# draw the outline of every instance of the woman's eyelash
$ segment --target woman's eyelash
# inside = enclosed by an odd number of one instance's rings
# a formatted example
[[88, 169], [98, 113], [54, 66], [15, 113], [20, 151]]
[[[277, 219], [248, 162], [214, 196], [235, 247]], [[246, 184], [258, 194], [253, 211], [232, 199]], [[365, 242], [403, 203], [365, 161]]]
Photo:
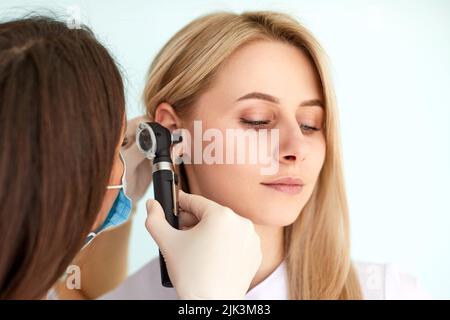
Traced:
[[[240, 122], [244, 124], [256, 127], [259, 127], [267, 125], [271, 123], [271, 120], [249, 120], [242, 118], [240, 118]], [[304, 124], [300, 124], [301, 128], [306, 131], [320, 131], [320, 129], [316, 127], [310, 126]]]
[[318, 128], [306, 125], [303, 125], [302, 123], [301, 128], [308, 131], [320, 131], [320, 129]]
[[256, 126], [256, 127], [261, 126], [267, 125], [272, 121], [270, 120], [248, 120], [244, 118], [240, 118], [240, 122], [247, 125]]

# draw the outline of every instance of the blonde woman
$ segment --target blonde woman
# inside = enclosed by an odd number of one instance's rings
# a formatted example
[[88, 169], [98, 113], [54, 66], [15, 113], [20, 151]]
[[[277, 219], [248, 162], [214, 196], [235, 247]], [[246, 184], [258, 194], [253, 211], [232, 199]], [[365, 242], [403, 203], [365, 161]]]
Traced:
[[[173, 36], [157, 55], [150, 68], [144, 97], [148, 116], [172, 130], [184, 128], [194, 137], [196, 128], [193, 121], [200, 121], [203, 132], [211, 128], [224, 135], [227, 129], [239, 129], [255, 131], [278, 129], [279, 137], [276, 172], [270, 175], [261, 174], [262, 164], [183, 163], [178, 167], [183, 188], [190, 193], [201, 195], [231, 209], [235, 212], [253, 222], [261, 241], [263, 256], [262, 263], [249, 288], [246, 299], [347, 299], [420, 298], [425, 297], [413, 278], [398, 272], [389, 265], [361, 263], [352, 263], [350, 253], [349, 218], [342, 166], [336, 102], [324, 52], [318, 42], [307, 29], [287, 15], [271, 12], [249, 12], [244, 14], [218, 13], [210, 14], [193, 21]], [[177, 299], [174, 289], [163, 288], [160, 284], [158, 260], [153, 260], [104, 298]], [[202, 141], [203, 149], [209, 143]]]

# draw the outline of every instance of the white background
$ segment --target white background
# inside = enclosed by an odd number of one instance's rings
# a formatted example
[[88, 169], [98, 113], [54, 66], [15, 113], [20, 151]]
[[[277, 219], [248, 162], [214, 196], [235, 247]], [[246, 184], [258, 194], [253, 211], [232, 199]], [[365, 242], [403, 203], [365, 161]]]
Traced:
[[[21, 16], [31, 9], [50, 9], [60, 14], [80, 12], [81, 22], [90, 25], [98, 37], [111, 51], [121, 66], [126, 81], [128, 117], [134, 117], [142, 112], [141, 95], [147, 69], [154, 55], [173, 34], [186, 24], [200, 15], [219, 10], [243, 11], [264, 9], [281, 11], [293, 15], [312, 30], [329, 54], [332, 64], [341, 117], [346, 178], [351, 214], [353, 256], [355, 260], [396, 263], [405, 271], [412, 273], [435, 298], [450, 298], [450, 171], [450, 96], [450, 1], [334, 1], [151, 1], [36, 1], [2, 0], [0, 4], [0, 18]], [[144, 227], [145, 209], [142, 200], [133, 227], [130, 262], [131, 272], [135, 271], [157, 254], [157, 249]], [[146, 197], [154, 197], [151, 188]]]

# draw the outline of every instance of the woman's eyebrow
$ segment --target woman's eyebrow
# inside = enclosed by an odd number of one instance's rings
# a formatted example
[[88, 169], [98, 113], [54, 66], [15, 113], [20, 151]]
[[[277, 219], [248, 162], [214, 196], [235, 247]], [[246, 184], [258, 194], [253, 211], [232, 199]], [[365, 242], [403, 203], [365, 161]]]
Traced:
[[237, 99], [236, 101], [239, 101], [249, 99], [256, 99], [268, 101], [274, 103], [279, 104], [279, 99], [271, 95], [265, 93], [257, 92], [251, 92]]
[[322, 100], [318, 99], [310, 99], [312, 100], [307, 100], [303, 101], [300, 105], [301, 107], [310, 106], [318, 106], [322, 108], [323, 108], [323, 104]]
[[[276, 97], [269, 94], [264, 93], [260, 92], [251, 92], [237, 99], [236, 102], [248, 99], [257, 99], [267, 101], [272, 103], [279, 104], [280, 100]], [[318, 106], [323, 108], [323, 104], [322, 100], [318, 99], [309, 99], [311, 100], [306, 100], [300, 103], [301, 108], [302, 107], [309, 106]]]

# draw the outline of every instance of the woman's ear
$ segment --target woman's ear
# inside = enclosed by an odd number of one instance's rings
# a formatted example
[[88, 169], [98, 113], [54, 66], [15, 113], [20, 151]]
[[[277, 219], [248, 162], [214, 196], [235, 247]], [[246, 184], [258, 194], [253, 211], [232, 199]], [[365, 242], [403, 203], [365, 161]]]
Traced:
[[[180, 119], [171, 105], [167, 103], [162, 103], [158, 105], [155, 114], [155, 118], [154, 120], [170, 130], [172, 132], [177, 129], [182, 129], [182, 123]], [[183, 154], [183, 149], [184, 145], [182, 143], [174, 146], [171, 150], [172, 154], [171, 154], [173, 161], [177, 164], [181, 163], [181, 158]]]
[[156, 109], [154, 121], [159, 123], [165, 127], [172, 131], [181, 127], [181, 122], [173, 107], [169, 104], [164, 102], [160, 104], [159, 104]]

